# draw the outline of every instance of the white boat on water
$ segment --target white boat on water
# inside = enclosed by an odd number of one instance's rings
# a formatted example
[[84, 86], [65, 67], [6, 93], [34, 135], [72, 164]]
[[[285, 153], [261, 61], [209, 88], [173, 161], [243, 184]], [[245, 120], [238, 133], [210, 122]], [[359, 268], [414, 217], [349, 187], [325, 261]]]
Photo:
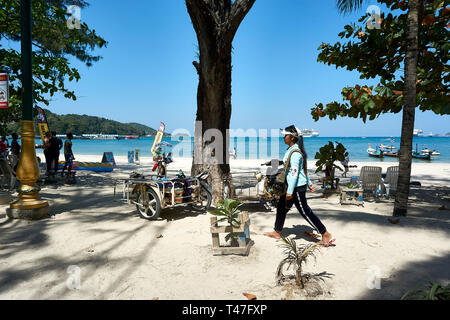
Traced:
[[414, 129], [413, 134], [413, 136], [417, 136], [422, 137], [424, 136], [423, 131], [424, 130], [418, 129]]
[[383, 150], [377, 150], [370, 147], [370, 144], [369, 147], [367, 150], [367, 152], [369, 156], [370, 157], [383, 158]]
[[382, 144], [380, 144], [380, 149], [392, 150], [396, 149], [396, 147], [392, 145], [390, 146]]
[[315, 137], [319, 136], [319, 132], [313, 129], [304, 129], [302, 130], [301, 130], [303, 137], [307, 138], [311, 137]]
[[82, 137], [83, 137], [95, 140], [110, 140], [119, 139], [119, 136], [115, 134], [83, 134]]
[[424, 154], [430, 154], [430, 152], [432, 156], [439, 156], [440, 154], [440, 152], [436, 150], [431, 150], [427, 148], [425, 148], [421, 150], [421, 153]]

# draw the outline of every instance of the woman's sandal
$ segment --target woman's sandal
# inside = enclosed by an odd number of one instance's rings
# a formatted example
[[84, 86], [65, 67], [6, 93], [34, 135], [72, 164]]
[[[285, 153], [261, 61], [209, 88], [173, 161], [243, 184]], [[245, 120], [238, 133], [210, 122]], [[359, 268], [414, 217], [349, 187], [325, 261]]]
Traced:
[[317, 238], [321, 236], [313, 233], [310, 233], [306, 231], [304, 231], [304, 235], [305, 234], [313, 238]]
[[321, 241], [318, 242], [320, 243], [319, 246], [324, 247], [336, 246], [333, 244], [336, 240], [337, 239], [333, 239], [331, 240], [327, 243], [324, 243]]

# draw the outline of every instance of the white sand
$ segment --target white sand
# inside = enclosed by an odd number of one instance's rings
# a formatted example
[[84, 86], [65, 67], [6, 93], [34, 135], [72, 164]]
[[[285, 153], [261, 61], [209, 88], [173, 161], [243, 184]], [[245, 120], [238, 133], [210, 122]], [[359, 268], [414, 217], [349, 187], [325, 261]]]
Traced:
[[[245, 300], [244, 292], [255, 294], [260, 299], [307, 299], [305, 291], [288, 286], [276, 286], [275, 271], [282, 258], [282, 250], [276, 241], [263, 236], [263, 232], [272, 230], [275, 218], [275, 210], [267, 211], [261, 206], [247, 206], [251, 220], [251, 238], [255, 243], [248, 257], [236, 256], [213, 256], [211, 251], [210, 216], [189, 211], [186, 207], [163, 211], [158, 221], [146, 221], [139, 217], [134, 206], [113, 201], [113, 178], [127, 177], [132, 170], [150, 172], [151, 158], [144, 158], [141, 166], [127, 163], [126, 157], [116, 157], [118, 167], [111, 173], [77, 172], [78, 184], [70, 186], [60, 183], [43, 187], [40, 194], [51, 206], [52, 218], [34, 222], [8, 219], [5, 214], [6, 204], [0, 212], [0, 299], [153, 299], [210, 299]], [[306, 268], [309, 272], [333, 274], [322, 285], [324, 292], [315, 299], [397, 299], [412, 286], [432, 280], [448, 284], [450, 277], [450, 247], [448, 242], [450, 231], [450, 211], [437, 209], [442, 205], [450, 206], [449, 196], [450, 164], [414, 163], [412, 169], [412, 180], [421, 182], [423, 187], [413, 187], [408, 216], [395, 225], [388, 222], [393, 206], [393, 201], [366, 202], [364, 207], [339, 205], [338, 197], [323, 199], [320, 192], [308, 193], [309, 205], [336, 239], [336, 246], [322, 249]], [[299, 244], [314, 242], [304, 232], [313, 230], [293, 208], [287, 217], [283, 234], [293, 236]], [[231, 160], [232, 172], [258, 170], [261, 160]], [[79, 267], [81, 289], [69, 290], [66, 282], [72, 275], [66, 272], [71, 265]], [[180, 169], [189, 174], [192, 159], [177, 159], [169, 168], [169, 175]], [[367, 281], [378, 269], [381, 279], [381, 289], [368, 289]], [[80, 156], [77, 161], [99, 161], [101, 156]], [[388, 166], [397, 164], [384, 162], [379, 164], [371, 162], [365, 164], [382, 166], [384, 173]], [[351, 163], [359, 165], [348, 174], [357, 176], [362, 163]], [[309, 168], [315, 167], [311, 160]]]

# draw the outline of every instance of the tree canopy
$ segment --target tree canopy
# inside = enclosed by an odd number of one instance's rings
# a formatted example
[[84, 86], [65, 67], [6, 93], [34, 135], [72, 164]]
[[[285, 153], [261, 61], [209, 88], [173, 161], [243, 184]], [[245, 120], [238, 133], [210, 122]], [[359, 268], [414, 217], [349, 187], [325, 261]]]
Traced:
[[[88, 3], [83, 0], [33, 0], [32, 4], [33, 74], [33, 99], [35, 104], [42, 104], [49, 105], [49, 99], [58, 92], [63, 94], [68, 99], [76, 100], [76, 93], [66, 88], [66, 81], [80, 80], [80, 75], [77, 69], [71, 66], [68, 58], [73, 57], [82, 62], [87, 66], [91, 66], [102, 58], [92, 53], [94, 49], [106, 46], [107, 42], [84, 22], [80, 22], [80, 28], [69, 29], [67, 21], [72, 15], [66, 12], [69, 5], [76, 5], [81, 8], [87, 7]], [[9, 73], [10, 77], [10, 109], [0, 111], [0, 123], [6, 124], [21, 119], [21, 114], [21, 52], [13, 47], [5, 47], [6, 40], [12, 43], [16, 42], [19, 47], [21, 38], [20, 30], [20, 0], [2, 0], [0, 6], [0, 65], [1, 71]]]
[[[390, 112], [397, 113], [402, 110], [403, 102], [404, 79], [401, 73], [406, 53], [406, 44], [405, 37], [407, 30], [407, 2], [398, 0], [378, 0], [378, 2], [386, 5], [390, 10], [388, 14], [382, 13], [379, 21], [381, 28], [368, 28], [366, 24], [371, 17], [367, 14], [361, 17], [358, 22], [364, 22], [365, 29], [359, 24], [346, 25], [339, 35], [342, 39], [352, 39], [345, 43], [338, 42], [333, 45], [322, 43], [319, 48], [318, 61], [329, 65], [359, 71], [361, 79], [373, 79], [379, 77], [380, 82], [376, 87], [356, 84], [355, 86], [343, 88], [341, 93], [345, 103], [340, 103], [335, 101], [324, 105], [320, 103], [311, 109], [311, 113], [315, 121], [322, 117], [328, 117], [335, 120], [337, 116], [359, 118], [365, 122], [368, 117], [371, 121], [381, 114]], [[419, 53], [417, 69], [417, 106], [423, 111], [430, 110], [437, 114], [450, 114], [449, 75], [450, 68], [448, 64], [450, 48], [449, 35], [449, 24], [450, 8], [444, 5], [444, 0], [424, 0], [419, 19], [421, 23], [419, 27]]]

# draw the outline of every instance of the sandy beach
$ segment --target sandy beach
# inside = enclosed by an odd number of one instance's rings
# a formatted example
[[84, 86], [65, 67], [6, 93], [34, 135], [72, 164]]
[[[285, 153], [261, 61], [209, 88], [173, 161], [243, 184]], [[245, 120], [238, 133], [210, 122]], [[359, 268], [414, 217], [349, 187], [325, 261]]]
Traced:
[[[136, 299], [185, 300], [210, 299], [247, 300], [243, 293], [252, 293], [260, 299], [399, 299], [408, 289], [431, 280], [446, 284], [450, 281], [450, 210], [438, 210], [443, 205], [450, 209], [450, 164], [416, 163], [412, 165], [412, 181], [419, 181], [421, 186], [412, 186], [408, 215], [397, 224], [388, 222], [393, 210], [393, 200], [369, 201], [362, 207], [350, 205], [341, 206], [337, 195], [324, 199], [319, 191], [307, 193], [309, 205], [336, 239], [336, 246], [320, 249], [315, 260], [307, 264], [307, 271], [318, 273], [326, 272], [329, 276], [321, 285], [321, 290], [317, 293], [301, 290], [291, 285], [277, 286], [275, 279], [276, 269], [283, 256], [278, 242], [262, 235], [266, 231], [271, 231], [275, 220], [275, 209], [268, 210], [264, 206], [248, 205], [242, 209], [249, 212], [251, 222], [251, 238], [255, 243], [248, 256], [213, 256], [210, 228], [210, 215], [194, 212], [182, 207], [165, 210], [157, 221], [148, 221], [139, 217], [134, 206], [112, 200], [114, 180], [127, 177], [133, 171], [150, 173], [152, 164], [151, 158], [144, 158], [139, 166], [127, 163], [126, 157], [115, 156], [117, 166], [112, 173], [77, 172], [77, 185], [65, 185], [62, 180], [56, 184], [42, 186], [40, 196], [49, 202], [52, 216], [40, 221], [9, 220], [4, 212], [9, 205], [1, 205], [0, 218], [0, 299]], [[283, 234], [294, 238], [299, 245], [316, 241], [304, 233], [314, 231], [294, 208], [288, 213]], [[262, 160], [231, 160], [232, 172], [259, 170]], [[176, 159], [169, 167], [169, 176], [181, 169], [189, 175], [192, 159]], [[348, 176], [358, 175], [362, 165], [377, 165], [386, 168], [397, 163], [384, 162], [375, 163], [351, 162], [359, 167], [351, 169]], [[69, 289], [68, 283], [73, 275], [71, 265], [81, 272], [79, 289]], [[101, 161], [101, 156], [76, 155], [77, 161]], [[370, 279], [379, 274], [380, 288], [370, 289]], [[313, 172], [314, 162], [309, 160], [308, 166], [313, 182], [319, 178]]]

